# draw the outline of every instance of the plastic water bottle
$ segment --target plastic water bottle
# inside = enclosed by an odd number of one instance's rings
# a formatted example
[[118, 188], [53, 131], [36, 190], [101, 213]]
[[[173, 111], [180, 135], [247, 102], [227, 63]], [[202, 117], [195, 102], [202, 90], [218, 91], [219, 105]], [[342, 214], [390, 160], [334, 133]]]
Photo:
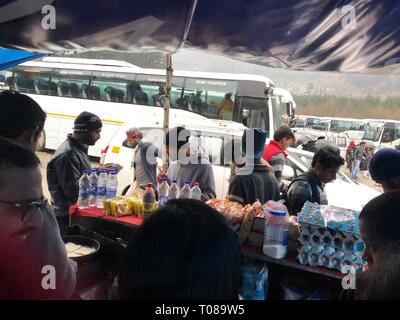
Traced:
[[195, 181], [194, 186], [191, 190], [191, 199], [200, 200], [201, 200], [201, 190], [199, 186], [199, 182], [196, 182]]
[[244, 266], [243, 279], [243, 296], [245, 300], [266, 300], [268, 291], [268, 269], [266, 264], [255, 263]]
[[107, 194], [106, 198], [108, 199], [112, 199], [116, 197], [118, 185], [118, 180], [116, 175], [115, 170], [111, 169], [110, 174], [108, 177], [107, 182]]
[[77, 204], [80, 209], [88, 208], [89, 206], [89, 195], [90, 185], [89, 181], [88, 170], [84, 170], [84, 174], [82, 176], [79, 181], [79, 195]]
[[91, 175], [89, 177], [90, 190], [89, 193], [89, 207], [96, 207], [97, 193], [97, 184], [98, 178], [97, 173], [97, 169], [93, 168], [92, 171]]
[[144, 213], [144, 219], [148, 217], [157, 209], [156, 196], [153, 188], [153, 184], [152, 183], [148, 183], [147, 186], [145, 193], [143, 197]]
[[97, 190], [97, 200], [96, 202], [97, 208], [103, 208], [103, 202], [106, 198], [107, 192], [107, 175], [106, 170], [104, 167], [98, 177]]
[[177, 199], [179, 196], [180, 189], [177, 183], [177, 180], [173, 180], [173, 184], [170, 186], [169, 190], [168, 195], [170, 199]]
[[160, 207], [164, 206], [167, 201], [168, 203], [169, 197], [169, 191], [170, 187], [168, 183], [168, 179], [166, 178], [164, 178], [162, 183], [160, 184], [159, 189], [159, 204], [158, 202], [159, 207]]
[[182, 199], [190, 199], [191, 197], [191, 189], [189, 183], [189, 181], [186, 181], [183, 187], [180, 192], [179, 198]]
[[264, 254], [276, 259], [280, 259], [285, 257], [287, 253], [288, 239], [288, 213], [283, 210], [270, 209], [267, 215], [265, 223], [264, 243], [263, 248], [263, 252]]

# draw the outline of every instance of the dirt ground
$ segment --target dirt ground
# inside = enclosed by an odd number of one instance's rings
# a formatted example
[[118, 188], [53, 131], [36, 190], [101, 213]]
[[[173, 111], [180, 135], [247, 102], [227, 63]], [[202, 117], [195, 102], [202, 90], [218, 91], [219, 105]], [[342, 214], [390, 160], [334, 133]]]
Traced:
[[[370, 177], [367, 171], [359, 171], [358, 176], [359, 180], [357, 181], [360, 183], [368, 186], [378, 191], [383, 192], [382, 187], [378, 184], [375, 183]], [[349, 169], [348, 170], [346, 166], [343, 166], [342, 169], [348, 177], [351, 177], [351, 173]]]

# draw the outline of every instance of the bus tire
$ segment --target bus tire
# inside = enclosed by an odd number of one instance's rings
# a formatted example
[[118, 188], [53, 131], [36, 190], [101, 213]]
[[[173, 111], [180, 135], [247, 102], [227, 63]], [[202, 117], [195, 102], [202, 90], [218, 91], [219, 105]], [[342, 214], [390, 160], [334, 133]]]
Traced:
[[39, 151], [43, 151], [45, 148], [46, 139], [46, 135], [44, 130], [43, 129], [38, 139], [37, 146], [36, 150]]

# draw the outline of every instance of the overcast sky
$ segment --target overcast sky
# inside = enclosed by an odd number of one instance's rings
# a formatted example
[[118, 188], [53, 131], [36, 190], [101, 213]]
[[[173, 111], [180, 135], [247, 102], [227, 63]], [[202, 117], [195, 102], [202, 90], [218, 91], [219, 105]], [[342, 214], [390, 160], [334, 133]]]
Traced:
[[295, 71], [271, 68], [247, 63], [239, 61], [226, 57], [214, 54], [207, 53], [206, 51], [183, 49], [178, 53], [173, 55], [173, 65], [175, 69], [217, 72], [240, 73], [245, 73], [261, 75], [269, 78], [278, 86], [286, 87], [290, 90], [295, 91], [302, 84], [306, 82], [312, 82], [318, 86], [318, 84], [324, 82], [326, 86], [330, 86], [337, 89], [337, 95], [343, 92], [342, 86], [350, 85], [359, 88], [368, 92], [370, 88], [379, 86], [387, 90], [389, 95], [400, 95], [400, 76], [377, 75], [344, 74], [332, 72], [319, 72]]

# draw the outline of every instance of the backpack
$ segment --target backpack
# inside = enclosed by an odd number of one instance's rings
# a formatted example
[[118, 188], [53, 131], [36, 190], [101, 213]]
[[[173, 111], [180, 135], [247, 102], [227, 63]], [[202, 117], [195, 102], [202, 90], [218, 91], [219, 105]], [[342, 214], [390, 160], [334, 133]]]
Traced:
[[282, 191], [281, 199], [285, 201], [285, 205], [287, 206], [288, 198], [288, 192], [293, 183], [297, 181], [305, 181], [310, 185], [312, 192], [312, 200], [310, 200], [314, 203], [319, 203], [320, 199], [320, 193], [317, 186], [311, 179], [307, 173], [303, 173], [291, 181], [289, 185], [284, 187]]

